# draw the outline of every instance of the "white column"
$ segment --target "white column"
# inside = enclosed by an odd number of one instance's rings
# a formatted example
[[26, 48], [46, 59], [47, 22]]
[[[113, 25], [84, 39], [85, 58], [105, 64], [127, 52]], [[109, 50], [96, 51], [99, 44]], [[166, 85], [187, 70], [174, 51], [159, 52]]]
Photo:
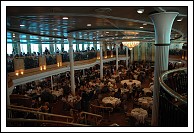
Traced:
[[134, 61], [138, 61], [138, 46], [137, 46], [133, 48], [134, 55], [133, 59]]
[[11, 105], [10, 104], [10, 96], [12, 93], [14, 88], [13, 84], [9, 89], [7, 84], [7, 90], [6, 88], [7, 92], [7, 106]]
[[83, 76], [85, 76], [85, 69], [83, 69]]
[[126, 47], [126, 66], [128, 69], [128, 47]]
[[53, 79], [51, 74], [51, 87], [53, 91]]
[[17, 37], [15, 37], [17, 41], [17, 43], [16, 41], [18, 53], [20, 57], [21, 49], [20, 42], [20, 38], [18, 34], [14, 35]]
[[146, 61], [145, 54], [146, 54], [145, 50], [146, 52], [146, 43], [143, 43], [142, 41], [141, 46], [141, 52], [142, 50], [141, 60]]
[[155, 59], [155, 45], [152, 45], [151, 48], [152, 53], [151, 60], [154, 61]]
[[69, 45], [69, 49], [70, 63], [70, 67], [71, 81], [71, 92], [74, 97], [75, 94], [75, 86], [74, 71], [74, 66], [73, 51], [73, 39], [72, 38], [68, 38]]
[[103, 42], [101, 40], [100, 45], [100, 79], [103, 79], [103, 49], [102, 51], [103, 46]]
[[116, 43], [116, 72], [118, 72], [118, 45]]
[[56, 53], [57, 49], [57, 45], [55, 41], [54, 47], [55, 45], [55, 49], [53, 50], [56, 50], [52, 53]]
[[169, 52], [170, 38], [172, 25], [175, 18], [178, 14], [177, 12], [160, 12], [162, 13], [157, 13], [150, 15], [150, 17], [154, 24], [155, 34], [155, 59], [154, 78], [154, 82], [153, 99], [152, 118], [151, 126], [158, 126], [158, 122], [159, 102], [159, 92], [160, 90], [159, 77], [162, 73], [168, 70], [168, 60]]
[[134, 63], [133, 62], [133, 47], [130, 51], [130, 64]]

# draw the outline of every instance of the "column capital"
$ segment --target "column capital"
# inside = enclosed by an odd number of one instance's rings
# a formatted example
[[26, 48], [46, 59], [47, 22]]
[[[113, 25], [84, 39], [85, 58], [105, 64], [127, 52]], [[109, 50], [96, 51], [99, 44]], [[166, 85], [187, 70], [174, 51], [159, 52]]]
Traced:
[[170, 44], [170, 36], [173, 23], [174, 20], [179, 13], [177, 12], [162, 12], [160, 13], [155, 13], [148, 16], [151, 18], [151, 19], [154, 25], [155, 33], [155, 43], [158, 44]]

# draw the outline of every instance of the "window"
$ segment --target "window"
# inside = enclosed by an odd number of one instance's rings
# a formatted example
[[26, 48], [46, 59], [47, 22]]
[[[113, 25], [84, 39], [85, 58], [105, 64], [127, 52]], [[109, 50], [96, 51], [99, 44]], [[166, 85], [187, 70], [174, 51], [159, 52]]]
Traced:
[[69, 49], [69, 44], [64, 44], [64, 51], [67, 51], [68, 53]]
[[13, 46], [12, 48], [12, 43], [7, 43], [7, 54], [12, 54]]
[[92, 47], [94, 47], [93, 43], [91, 44], [90, 45], [90, 49], [91, 51]]
[[82, 51], [82, 44], [79, 44], [79, 50]]
[[97, 50], [100, 50], [100, 45], [101, 44], [97, 43]]
[[73, 44], [73, 50], [76, 51], [76, 44]]
[[84, 50], [87, 50], [88, 45], [86, 44], [84, 44]]
[[48, 44], [42, 44], [42, 52], [45, 52], [46, 46], [47, 48], [50, 52], [50, 45]]
[[27, 44], [20, 44], [20, 46], [21, 52], [26, 54], [27, 52]]
[[38, 44], [31, 44], [31, 50], [32, 54], [34, 52], [39, 52], [38, 48]]
[[[57, 44], [55, 45], [56, 44], [53, 45], [54, 47], [55, 52], [57, 52], [57, 48], [58, 48], [60, 53], [61, 49], [61, 44]], [[56, 45], [56, 49], [55, 47]]]

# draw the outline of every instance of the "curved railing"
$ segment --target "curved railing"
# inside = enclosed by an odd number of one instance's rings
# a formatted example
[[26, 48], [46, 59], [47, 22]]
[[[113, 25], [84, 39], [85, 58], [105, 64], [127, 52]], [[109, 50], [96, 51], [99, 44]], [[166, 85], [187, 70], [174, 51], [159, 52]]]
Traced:
[[165, 79], [167, 75], [171, 73], [173, 73], [179, 71], [184, 71], [188, 69], [184, 67], [185, 68], [180, 68], [171, 70], [164, 73], [159, 77], [159, 80], [160, 84], [166, 92], [167, 92], [172, 96], [175, 98], [176, 98], [180, 101], [181, 101], [186, 104], [187, 104], [187, 98], [186, 98], [172, 89], [164, 82], [164, 77]]
[[48, 120], [42, 120], [32, 119], [16, 118], [7, 118], [7, 127], [26, 127], [24, 126], [30, 127], [28, 126], [33, 127], [37, 127], [39, 126], [44, 127], [42, 126], [47, 127], [52, 127], [57, 126], [57, 127], [61, 126], [65, 127], [66, 126], [74, 126], [78, 127], [87, 126], [92, 126], [90, 125], [81, 124], [77, 123], [65, 122], [60, 121]]
[[184, 127], [188, 126], [188, 104], [187, 100], [188, 90], [188, 83], [187, 68], [183, 67], [185, 68], [174, 69], [166, 72], [162, 74], [161, 75], [159, 78], [160, 86], [161, 84], [159, 99], [159, 126], [170, 127]]

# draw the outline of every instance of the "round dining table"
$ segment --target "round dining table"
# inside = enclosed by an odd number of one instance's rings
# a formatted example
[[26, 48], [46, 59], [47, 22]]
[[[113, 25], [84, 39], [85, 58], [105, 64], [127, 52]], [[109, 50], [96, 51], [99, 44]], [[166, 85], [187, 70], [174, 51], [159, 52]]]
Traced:
[[141, 97], [139, 98], [138, 99], [138, 104], [146, 108], [148, 108], [152, 106], [153, 104], [153, 98], [151, 97]]
[[113, 107], [115, 107], [121, 103], [121, 100], [119, 98], [113, 97], [109, 96], [111, 97], [104, 97], [102, 100], [103, 104], [105, 105], [109, 103], [113, 105]]
[[146, 118], [148, 117], [148, 112], [145, 110], [141, 108], [135, 108], [131, 110], [131, 116], [135, 118], [138, 122], [139, 123], [143, 123], [144, 125], [145, 119]]
[[141, 87], [141, 82], [138, 80], [131, 80], [127, 79], [129, 80], [122, 80], [121, 83], [123, 86], [125, 82], [130, 88], [132, 88], [132, 84], [134, 84], [135, 82], [136, 86], [137, 87]]

